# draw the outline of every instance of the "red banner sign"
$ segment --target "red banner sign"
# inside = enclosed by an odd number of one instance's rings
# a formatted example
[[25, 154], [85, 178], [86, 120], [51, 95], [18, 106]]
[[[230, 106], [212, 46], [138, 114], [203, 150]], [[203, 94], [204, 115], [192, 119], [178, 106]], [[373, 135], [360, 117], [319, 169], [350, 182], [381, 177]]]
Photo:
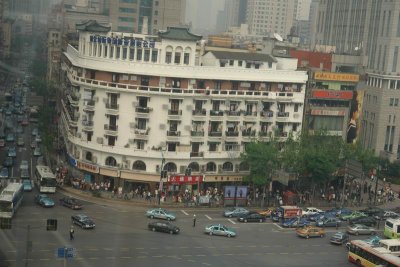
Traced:
[[298, 217], [302, 215], [302, 210], [298, 208], [295, 208], [291, 209], [284, 209], [284, 218], [291, 218]]
[[202, 175], [194, 176], [175, 175], [169, 177], [169, 183], [174, 184], [195, 184], [203, 182], [203, 177]]
[[344, 116], [346, 115], [346, 111], [342, 110], [328, 110], [316, 109], [312, 109], [310, 113], [312, 114], [310, 115], [325, 116]]
[[353, 92], [351, 91], [345, 91], [327, 90], [315, 90], [312, 92], [312, 96], [313, 98], [330, 99], [338, 99], [351, 100], [353, 97]]

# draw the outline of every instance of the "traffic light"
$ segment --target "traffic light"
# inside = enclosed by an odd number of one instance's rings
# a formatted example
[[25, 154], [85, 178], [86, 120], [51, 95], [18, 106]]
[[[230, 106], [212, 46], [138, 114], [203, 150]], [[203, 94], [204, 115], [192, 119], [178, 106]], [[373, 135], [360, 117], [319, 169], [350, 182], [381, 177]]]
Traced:
[[190, 176], [191, 174], [191, 170], [192, 172], [191, 168], [186, 168], [185, 172], [185, 176]]
[[163, 170], [162, 172], [161, 170], [161, 178], [167, 178], [168, 174], [168, 171], [167, 170]]
[[12, 228], [11, 219], [12, 218], [0, 218], [0, 229], [10, 229]]
[[46, 228], [47, 231], [56, 231], [57, 229], [57, 219], [47, 219], [47, 223]]

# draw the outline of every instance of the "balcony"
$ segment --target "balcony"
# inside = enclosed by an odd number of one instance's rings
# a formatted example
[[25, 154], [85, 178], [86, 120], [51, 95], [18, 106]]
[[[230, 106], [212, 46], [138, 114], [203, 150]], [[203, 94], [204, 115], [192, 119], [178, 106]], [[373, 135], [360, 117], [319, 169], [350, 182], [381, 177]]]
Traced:
[[285, 117], [289, 117], [289, 112], [278, 112], [277, 115], [277, 117], [281, 117], [279, 118]]
[[168, 115], [173, 116], [181, 116], [182, 114], [182, 110], [168, 110]]
[[76, 94], [69, 94], [68, 93], [67, 98], [69, 101], [71, 105], [72, 106], [77, 107], [79, 104], [79, 99]]
[[180, 136], [181, 132], [179, 131], [167, 131], [167, 136], [171, 136], [176, 137]]
[[204, 137], [204, 131], [191, 131], [191, 136], [194, 137]]
[[118, 126], [116, 125], [111, 125], [105, 124], [104, 127], [105, 132], [106, 130], [105, 134], [108, 135], [113, 136], [117, 136], [118, 134]]
[[245, 137], [255, 137], [256, 135], [256, 131], [254, 130], [248, 131], [244, 130], [243, 132], [242, 130], [242, 136]]
[[263, 111], [260, 113], [261, 117], [270, 118], [272, 118], [274, 114], [273, 111], [272, 111], [267, 110]]
[[223, 111], [210, 110], [210, 116], [223, 116], [223, 114], [224, 116]]
[[241, 112], [239, 111], [235, 111], [227, 110], [226, 112], [228, 116], [240, 116]]
[[95, 109], [95, 101], [93, 100], [88, 100], [84, 106], [83, 109], [85, 111], [94, 111]]
[[150, 128], [144, 129], [140, 129], [136, 128], [134, 131], [135, 135], [139, 135], [144, 136], [142, 135], [146, 136], [149, 135]]
[[222, 137], [222, 131], [210, 131], [209, 133], [208, 131], [208, 136], [213, 137]]
[[268, 137], [273, 133], [266, 131], [260, 131], [259, 134], [260, 137]]
[[204, 157], [204, 152], [190, 152], [190, 157], [193, 158], [200, 157]]
[[148, 114], [151, 110], [152, 112], [152, 108], [146, 107], [136, 107], [135, 111], [138, 113], [144, 113]]
[[109, 114], [114, 115], [118, 115], [119, 111], [119, 105], [115, 103], [106, 103], [106, 113]]
[[253, 112], [245, 111], [244, 114], [244, 116], [251, 117], [257, 117], [258, 112], [257, 114], [257, 112]]
[[206, 110], [204, 109], [200, 110], [193, 110], [192, 113], [193, 116], [206, 116]]
[[82, 121], [83, 131], [93, 131], [94, 122], [90, 120], [89, 121], [85, 120]]
[[237, 137], [239, 136], [239, 132], [237, 131], [226, 131], [225, 133], [226, 137]]

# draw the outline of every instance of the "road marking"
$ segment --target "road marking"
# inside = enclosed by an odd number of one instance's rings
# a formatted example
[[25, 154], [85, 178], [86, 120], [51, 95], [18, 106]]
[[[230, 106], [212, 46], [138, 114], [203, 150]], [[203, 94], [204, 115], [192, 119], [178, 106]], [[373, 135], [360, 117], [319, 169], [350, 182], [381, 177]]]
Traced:
[[186, 215], [190, 215], [188, 213], [183, 210], [181, 210], [182, 213]]
[[278, 227], [278, 228], [283, 230], [285, 228], [282, 228], [279, 224], [275, 223], [273, 223], [274, 225]]
[[96, 248], [90, 248], [87, 250], [92, 251], [98, 251], [98, 249]]
[[210, 220], [212, 220], [212, 218], [210, 216], [206, 215], [204, 216]]
[[106, 257], [106, 259], [114, 260], [116, 257]]
[[100, 258], [96, 257], [90, 257], [87, 259], [92, 260], [98, 260]]
[[211, 264], [203, 262], [202, 264], [207, 266], [211, 266]]
[[204, 247], [193, 247], [197, 249], [202, 249]]
[[6, 252], [10, 253], [16, 253], [16, 251], [14, 250], [11, 250]]
[[161, 258], [165, 256], [163, 255], [155, 255], [151, 257], [155, 258]]
[[199, 257], [205, 257], [207, 255], [201, 254], [199, 254], [195, 256]]
[[185, 246], [182, 246], [178, 248], [182, 249], [186, 249], [190, 247]]
[[232, 220], [233, 219], [228, 219], [228, 222], [229, 220], [232, 224], [236, 224], [237, 223]]
[[[127, 256], [124, 256], [119, 258], [123, 259], [131, 259], [133, 257]], [[154, 257], [154, 256], [153, 255], [153, 257]]]
[[290, 253], [280, 252], [282, 253], [278, 253], [281, 255], [288, 255]]
[[137, 258], [147, 258], [147, 256], [137, 256]]
[[304, 253], [297, 252], [293, 253], [296, 255], [300, 255]]
[[112, 251], [114, 249], [110, 248], [103, 248], [103, 250]]
[[253, 248], [258, 247], [255, 245], [251, 245], [248, 247]]
[[144, 248], [136, 248], [134, 249], [141, 250], [146, 249]]
[[38, 260], [42, 261], [49, 261], [51, 259], [45, 258], [41, 259]]
[[190, 255], [184, 254], [186, 255], [182, 255], [182, 257], [192, 257], [192, 255]]

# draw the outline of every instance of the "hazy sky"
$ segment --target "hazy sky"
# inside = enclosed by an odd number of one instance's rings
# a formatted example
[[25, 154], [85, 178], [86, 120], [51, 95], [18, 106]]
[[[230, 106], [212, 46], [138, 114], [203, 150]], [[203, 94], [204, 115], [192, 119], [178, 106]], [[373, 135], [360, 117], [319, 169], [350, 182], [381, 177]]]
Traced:
[[186, 0], [186, 23], [192, 22], [193, 29], [207, 29], [214, 30], [216, 27], [216, 22], [218, 10], [224, 10], [225, 0]]

